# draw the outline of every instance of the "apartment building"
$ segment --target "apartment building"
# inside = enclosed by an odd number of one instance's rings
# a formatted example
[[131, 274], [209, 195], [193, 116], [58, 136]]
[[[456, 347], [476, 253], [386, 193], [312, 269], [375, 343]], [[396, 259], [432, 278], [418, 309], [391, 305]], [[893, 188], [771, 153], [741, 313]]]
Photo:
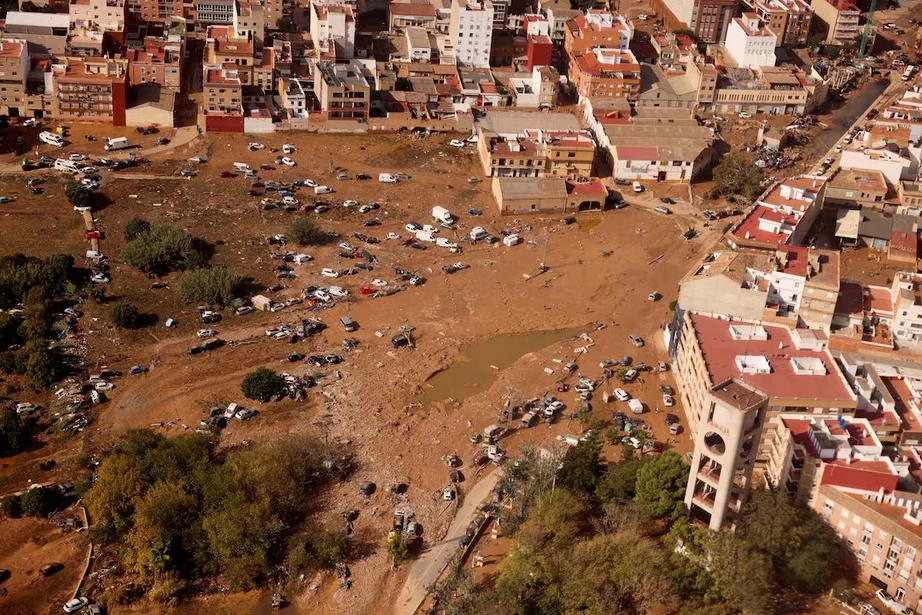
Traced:
[[329, 120], [356, 120], [360, 122], [367, 122], [370, 104], [371, 92], [369, 77], [373, 78], [359, 61], [353, 60], [346, 64], [336, 64], [326, 61], [317, 62], [314, 74], [314, 91], [322, 110]]
[[126, 126], [125, 114], [128, 79], [128, 60], [123, 58], [91, 58], [79, 59], [67, 58], [63, 63], [52, 66], [54, 97], [54, 118], [60, 121], [96, 121], [110, 123], [116, 126]]
[[896, 272], [891, 289], [891, 298], [893, 306], [893, 314], [892, 333], [894, 342], [898, 347], [903, 346], [918, 347], [922, 340], [922, 274], [904, 272]]
[[243, 114], [243, 84], [240, 78], [237, 68], [225, 67], [218, 65], [205, 65], [204, 70], [204, 81], [203, 85], [206, 113], [220, 115], [239, 116]]
[[153, 22], [164, 22], [178, 17], [181, 21], [184, 17], [184, 0], [128, 0], [127, 5], [129, 14], [137, 20]]
[[30, 60], [28, 50], [28, 43], [24, 40], [1, 39], [0, 44], [0, 114], [11, 116], [25, 115], [24, 103], [26, 95], [27, 79], [30, 68]]
[[531, 177], [535, 178], [556, 177], [589, 177], [595, 156], [595, 143], [587, 131], [526, 130], [522, 134], [514, 137], [492, 136], [482, 131], [478, 143], [478, 150], [485, 175], [489, 177]]
[[[861, 22], [861, 11], [857, 5], [850, 0], [813, 0], [812, 5], [814, 11], [816, 23], [820, 31], [825, 33], [824, 43], [835, 45], [846, 45], [858, 41], [863, 34], [864, 28]], [[873, 48], [873, 39], [869, 37], [869, 48]], [[870, 33], [872, 37], [876, 31], [872, 25]]]
[[828, 94], [828, 84], [823, 80], [809, 76], [796, 68], [763, 66], [755, 70], [748, 68], [727, 68], [722, 75], [712, 75], [717, 82], [716, 90], [699, 93], [699, 105], [702, 110], [735, 113], [741, 112], [777, 114], [798, 114], [808, 112], [824, 102]]
[[69, 7], [70, 30], [75, 31], [124, 32], [127, 14], [126, 0], [70, 0]]
[[262, 4], [254, 1], [239, 1], [234, 3], [233, 21], [234, 33], [235, 38], [246, 40], [253, 44], [255, 51], [261, 51], [265, 42], [266, 22], [265, 12]]
[[147, 83], [157, 83], [175, 92], [179, 92], [182, 85], [181, 81], [184, 56], [185, 43], [183, 39], [173, 42], [165, 42], [157, 39], [149, 38], [144, 40], [143, 46], [127, 48], [126, 54], [129, 64], [129, 82], [133, 85]]
[[732, 19], [729, 26], [725, 43], [726, 50], [733, 58], [739, 67], [755, 69], [764, 66], [772, 67], [776, 64], [775, 48], [777, 44], [777, 35], [763, 24], [760, 19], [755, 13], [745, 12], [741, 17]]
[[811, 506], [835, 531], [856, 557], [859, 567], [859, 579], [878, 588], [882, 588], [898, 602], [911, 608], [917, 612], [922, 610], [922, 497], [916, 493], [901, 491], [873, 494], [856, 493], [831, 485], [821, 485]]
[[43, 13], [12, 11], [7, 11], [3, 34], [5, 38], [25, 40], [29, 43], [29, 54], [38, 57], [57, 57], [65, 55], [70, 25], [70, 19], [68, 13]]
[[813, 16], [813, 9], [810, 3], [803, 0], [742, 0], [747, 8], [757, 15], [760, 20], [776, 35], [778, 46], [790, 46], [797, 47], [806, 45], [808, 39]]
[[195, 0], [194, 5], [196, 26], [203, 26], [212, 25], [233, 24], [236, 0]]
[[419, 27], [431, 32], [436, 32], [436, 8], [430, 0], [393, 0], [388, 6], [388, 25], [391, 32], [411, 27]]
[[490, 0], [452, 0], [449, 33], [450, 39], [455, 51], [455, 57], [458, 65], [479, 68], [488, 68], [490, 64], [490, 55], [492, 43], [493, 21], [493, 7]]
[[825, 193], [824, 204], [837, 206], [854, 207], [866, 207], [882, 210], [888, 190], [887, 182], [883, 173], [878, 170], [854, 169], [847, 169], [839, 168], [830, 179]]
[[700, 40], [710, 43], [724, 43], [730, 22], [734, 16], [736, 7], [736, 0], [658, 0], [654, 4], [657, 13], [662, 15], [669, 28], [690, 28]]
[[[735, 460], [746, 460], [749, 464], [762, 465], [768, 461], [779, 415], [786, 412], [797, 412], [830, 417], [855, 411], [857, 399], [828, 350], [828, 337], [824, 332], [743, 320], [730, 320], [685, 312], [679, 332], [670, 332], [670, 338], [677, 336], [674, 367], [692, 438], [695, 442], [695, 457], [686, 497], [693, 515], [715, 529], [735, 514], [745, 500], [749, 486], [748, 479], [737, 485], [732, 480], [708, 481], [699, 476], [717, 454], [726, 461], [723, 450]], [[750, 389], [743, 399], [751, 401], [734, 405], [736, 415], [718, 405], [712, 394], [715, 386], [734, 380]], [[765, 402], [754, 404], [756, 393], [765, 397]], [[729, 466], [736, 472], [738, 464]]]
[[311, 15], [310, 34], [315, 50], [327, 50], [332, 48], [333, 55], [337, 59], [346, 60], [355, 57], [355, 49], [356, 23], [353, 8], [347, 5], [333, 4], [327, 4], [319, 0], [313, 0], [310, 5]]
[[641, 71], [639, 63], [631, 51], [599, 47], [595, 47], [585, 52], [578, 53], [570, 57], [568, 75], [571, 83], [577, 93], [582, 97], [623, 98], [629, 101], [636, 100], [641, 88]]
[[827, 181], [823, 177], [806, 175], [787, 179], [770, 186], [742, 218], [733, 225], [727, 235], [726, 241], [731, 247], [769, 250], [774, 251], [780, 245], [800, 245], [812, 225], [822, 206]]
[[567, 21], [564, 28], [564, 51], [569, 57], [589, 51], [594, 48], [601, 47], [623, 51], [628, 51], [634, 30], [632, 24], [626, 20], [624, 16], [600, 9], [590, 9], [584, 14]]
[[308, 117], [308, 107], [307, 96], [303, 87], [299, 79], [292, 78], [290, 79], [279, 79], [278, 92], [284, 106], [290, 118], [304, 118]]
[[558, 8], [556, 5], [547, 7], [545, 13], [549, 26], [549, 36], [556, 47], [565, 44], [567, 24], [570, 20], [582, 16], [583, 12], [578, 10], [566, 8]]

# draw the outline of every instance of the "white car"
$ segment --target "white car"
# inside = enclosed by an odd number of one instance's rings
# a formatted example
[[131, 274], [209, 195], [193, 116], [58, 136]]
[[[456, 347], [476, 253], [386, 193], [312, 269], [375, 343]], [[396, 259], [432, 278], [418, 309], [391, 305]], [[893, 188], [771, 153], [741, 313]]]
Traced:
[[71, 161], [75, 161], [75, 162], [84, 160], [85, 158], [82, 154], [78, 153], [72, 153], [67, 157]]
[[649, 17], [645, 14], [639, 14], [637, 18], [638, 18], [639, 21], [647, 21]]
[[111, 281], [110, 277], [104, 273], [98, 273], [91, 276], [90, 280], [94, 283], [101, 284], [105, 284]]
[[479, 139], [478, 135], [475, 134], [470, 137], [469, 136], [466, 140], [467, 143], [475, 144], [478, 143]]
[[293, 197], [288, 196], [284, 196], [286, 197], [283, 197], [283, 203], [286, 205], [296, 206], [299, 205], [299, 201]]
[[331, 295], [324, 291], [319, 289], [313, 292], [314, 297], [323, 301], [328, 302], [332, 300]]
[[614, 394], [617, 400], [622, 401], [628, 401], [630, 398], [629, 394], [621, 388], [614, 389]]
[[347, 200], [343, 203], [344, 207], [345, 207], [349, 208], [358, 205], [358, 201], [354, 200]]
[[371, 205], [367, 204], [362, 206], [358, 209], [359, 213], [365, 214], [375, 210], [377, 208]]
[[674, 405], [674, 397], [666, 393], [664, 393], [662, 398], [665, 407], [673, 407]]
[[885, 589], [879, 589], [875, 595], [890, 611], [897, 615], [908, 615], [910, 612], [908, 608], [904, 605], [891, 598]]
[[188, 161], [193, 163], [200, 164], [204, 162], [204, 159], [199, 156], [189, 157]]
[[332, 278], [336, 278], [340, 277], [340, 273], [330, 268], [324, 268], [321, 272], [321, 276]]
[[349, 295], [348, 291], [338, 286], [331, 286], [326, 290], [330, 295], [338, 297], [345, 297]]
[[386, 239], [391, 240], [400, 240], [401, 238], [402, 237], [398, 234], [393, 232], [389, 232], [386, 236]]
[[83, 178], [80, 183], [85, 187], [91, 189], [89, 190], [94, 190], [99, 188], [99, 183], [89, 178]]
[[748, 119], [752, 118], [752, 114], [747, 112], [740, 112], [738, 115], [739, 118], [744, 119]]
[[313, 188], [317, 185], [313, 180], [307, 179], [302, 180], [302, 181], [305, 186]]
[[388, 284], [388, 282], [382, 279], [376, 279], [378, 278], [371, 280], [371, 285], [377, 287], [386, 287]]
[[235, 418], [239, 420], [244, 421], [256, 415], [256, 411], [248, 408], [242, 408], [235, 413]]
[[342, 242], [337, 246], [340, 248], [345, 251], [352, 252], [356, 252], [357, 248], [346, 242]]
[[394, 175], [387, 173], [380, 173], [378, 178], [380, 183], [397, 183], [397, 179]]
[[454, 147], [460, 148], [464, 148], [466, 144], [465, 141], [453, 139], [454, 140], [451, 140], [449, 144]]
[[115, 385], [111, 383], [107, 382], [98, 382], [93, 384], [96, 391], [106, 391], [114, 389]]
[[216, 336], [218, 332], [213, 329], [201, 329], [196, 332], [196, 335], [200, 338], [206, 338]]
[[248, 148], [252, 151], [265, 149], [265, 145], [262, 144], [257, 142], [252, 142], [248, 144]]
[[417, 223], [413, 222], [406, 223], [404, 228], [409, 232], [414, 233], [422, 229], [423, 227]]
[[436, 245], [440, 247], [449, 248], [454, 248], [458, 247], [456, 243], [451, 242], [448, 238], [442, 237], [436, 238]]
[[66, 613], [77, 613], [83, 609], [89, 604], [89, 600], [85, 597], [75, 598], [69, 600], [64, 604], [63, 611]]
[[287, 157], [282, 157], [281, 162], [287, 166], [292, 167], [296, 166], [297, 163], [293, 160], [292, 159]]
[[292, 145], [288, 144], [283, 144], [282, 149], [283, 153], [287, 155], [294, 153], [295, 149]]
[[282, 310], [286, 307], [285, 304], [279, 303], [272, 303], [270, 306], [270, 312], [274, 313], [278, 312]]
[[639, 182], [635, 181], [632, 184], [632, 188], [634, 193], [639, 193], [643, 192], [643, 187]]

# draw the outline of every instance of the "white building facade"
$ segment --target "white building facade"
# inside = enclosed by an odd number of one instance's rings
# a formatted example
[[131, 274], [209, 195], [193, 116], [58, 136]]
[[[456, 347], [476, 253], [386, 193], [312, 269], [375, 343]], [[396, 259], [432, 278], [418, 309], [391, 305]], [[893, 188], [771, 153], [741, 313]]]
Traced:
[[492, 41], [493, 19], [493, 7], [490, 0], [453, 0], [452, 4], [449, 34], [454, 47], [456, 60], [458, 65], [479, 68], [488, 68]]
[[776, 61], [775, 50], [778, 41], [776, 34], [761, 24], [758, 16], [753, 13], [745, 12], [741, 17], [733, 19], [729, 26], [725, 42], [725, 48], [733, 57], [741, 68], [756, 68], [764, 66], [775, 66]]

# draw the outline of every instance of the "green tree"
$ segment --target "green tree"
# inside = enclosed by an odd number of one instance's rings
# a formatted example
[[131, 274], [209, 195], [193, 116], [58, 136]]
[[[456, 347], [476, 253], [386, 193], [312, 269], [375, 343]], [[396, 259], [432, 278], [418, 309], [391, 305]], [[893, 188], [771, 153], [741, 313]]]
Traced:
[[749, 158], [739, 153], [731, 152], [722, 156], [713, 173], [716, 189], [725, 195], [740, 194], [753, 199], [759, 195], [763, 179], [761, 169], [755, 166]]
[[57, 379], [59, 363], [56, 359], [55, 355], [48, 347], [46, 341], [34, 339], [27, 342], [24, 348], [24, 353], [27, 358], [24, 371], [27, 381], [32, 388], [38, 391], [45, 390]]
[[0, 498], [0, 514], [9, 518], [19, 518], [23, 516], [21, 496], [16, 494], [11, 494]]
[[730, 605], [747, 613], [759, 614], [772, 612], [775, 588], [772, 577], [772, 563], [768, 556], [749, 547], [746, 543], [729, 532], [722, 531], [712, 537], [709, 551], [711, 559], [710, 567], [722, 596]]
[[33, 287], [26, 293], [23, 303], [23, 319], [20, 328], [20, 335], [26, 340], [42, 340], [51, 336], [51, 328], [50, 299], [43, 287]]
[[637, 471], [636, 492], [635, 498], [642, 511], [651, 518], [673, 518], [683, 511], [683, 501], [690, 468], [675, 451], [668, 451], [660, 455], [654, 457], [642, 465]]
[[283, 16], [278, 19], [276, 24], [279, 31], [286, 32], [293, 32], [297, 30], [296, 26], [293, 21], [289, 16]]
[[644, 464], [647, 458], [630, 458], [617, 463], [609, 465], [599, 482], [596, 490], [596, 494], [602, 502], [626, 503], [632, 501], [636, 495], [637, 473]]
[[21, 501], [22, 511], [25, 516], [44, 518], [48, 517], [54, 512], [59, 509], [62, 503], [62, 497], [58, 489], [41, 487], [27, 490], [22, 496]]
[[289, 225], [286, 232], [286, 236], [298, 244], [303, 246], [319, 244], [329, 236], [323, 231], [322, 231], [313, 219], [305, 216], [301, 216], [294, 219]]
[[152, 226], [149, 230], [137, 234], [125, 247], [121, 255], [122, 261], [149, 275], [162, 275], [174, 270], [193, 269], [204, 266], [208, 259], [206, 246], [200, 241], [180, 229], [169, 226]]
[[127, 224], [125, 228], [124, 235], [126, 242], [130, 242], [142, 235], [150, 232], [151, 228], [151, 224], [148, 220], [134, 216]]
[[69, 181], [64, 188], [64, 195], [73, 207], [87, 207], [91, 209], [96, 205], [96, 200], [95, 196], [91, 190], [77, 181]]
[[21, 452], [29, 442], [30, 436], [28, 429], [24, 426], [18, 413], [11, 407], [6, 407], [0, 413], [0, 456], [4, 456]]
[[235, 274], [229, 269], [222, 267], [211, 267], [209, 268], [202, 268], [187, 272], [180, 281], [177, 290], [179, 297], [186, 302], [201, 301], [221, 305], [230, 305], [234, 299], [249, 293], [253, 285], [251, 279]]
[[126, 329], [134, 329], [140, 326], [141, 322], [141, 317], [137, 308], [132, 304], [126, 301], [120, 301], [111, 306], [109, 313], [112, 321], [116, 327]]
[[559, 484], [574, 491], [589, 494], [593, 493], [602, 471], [602, 467], [600, 459], [602, 446], [599, 437], [598, 430], [594, 430], [590, 436], [568, 451], [563, 461], [558, 477]]
[[280, 375], [272, 370], [263, 367], [255, 370], [247, 374], [244, 378], [241, 384], [241, 389], [245, 397], [262, 402], [268, 402], [281, 392], [284, 383]]
[[394, 567], [398, 566], [409, 558], [410, 553], [408, 544], [405, 536], [402, 533], [396, 532], [388, 536], [387, 546], [388, 556]]

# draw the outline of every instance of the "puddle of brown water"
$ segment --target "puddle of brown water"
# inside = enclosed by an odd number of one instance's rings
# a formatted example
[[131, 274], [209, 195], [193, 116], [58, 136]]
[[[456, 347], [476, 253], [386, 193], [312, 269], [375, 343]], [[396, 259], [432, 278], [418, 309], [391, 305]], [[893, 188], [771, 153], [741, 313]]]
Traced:
[[523, 356], [564, 340], [574, 338], [588, 329], [585, 327], [568, 329], [504, 335], [471, 343], [462, 348], [462, 357], [447, 368], [432, 375], [422, 386], [423, 392], [415, 396], [416, 401], [426, 403], [445, 400], [450, 398], [459, 401], [486, 389], [496, 380], [500, 372], [510, 366]]

